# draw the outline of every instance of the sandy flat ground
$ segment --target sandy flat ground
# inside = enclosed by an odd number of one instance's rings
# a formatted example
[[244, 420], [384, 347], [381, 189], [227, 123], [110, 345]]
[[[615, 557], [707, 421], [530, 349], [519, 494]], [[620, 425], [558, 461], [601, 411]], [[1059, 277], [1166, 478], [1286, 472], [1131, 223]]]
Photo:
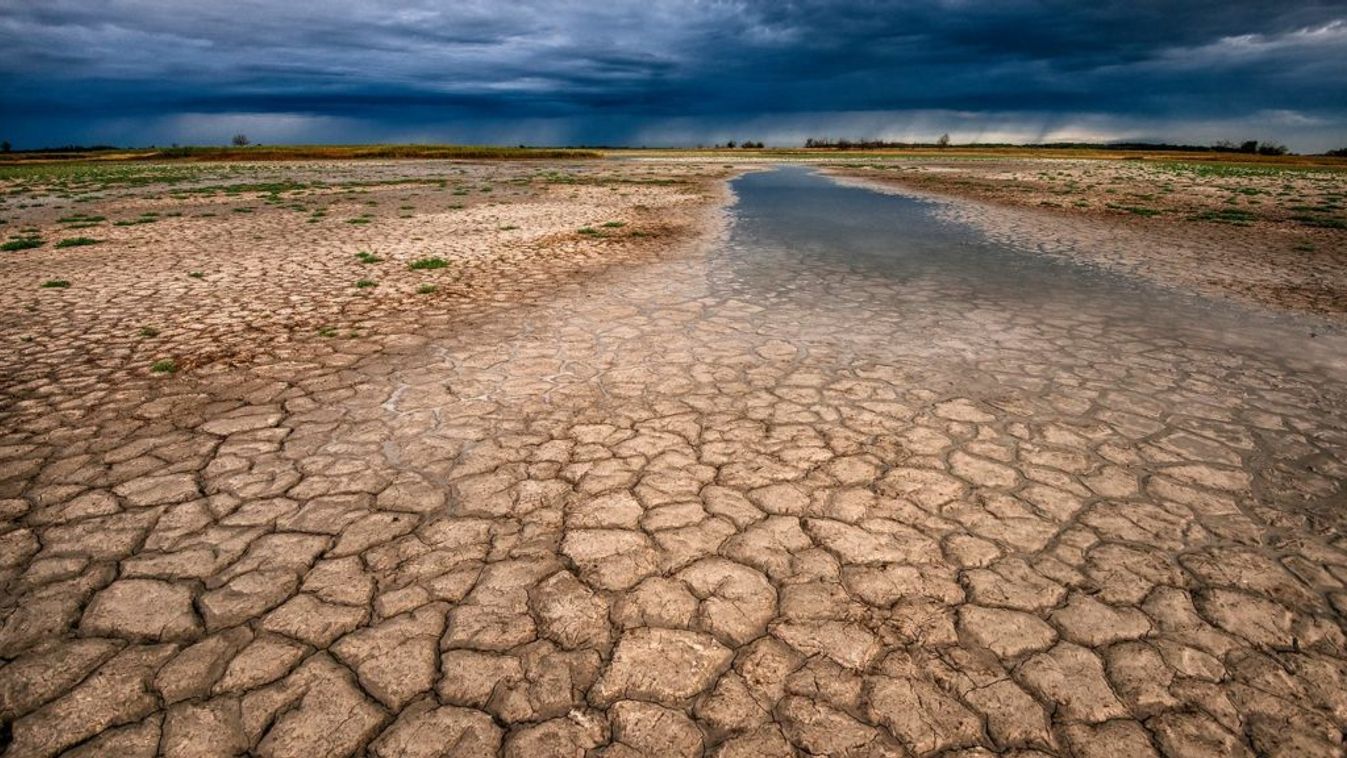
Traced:
[[[891, 282], [850, 268], [727, 250], [730, 169], [718, 163], [471, 164], [404, 162], [221, 167], [8, 185], [4, 230], [41, 237], [44, 246], [4, 254], [0, 499], [0, 711], [9, 755], [617, 755], [1085, 755], [1340, 754], [1347, 720], [1347, 500], [1347, 396], [1331, 355], [1289, 355], [1254, 349], [1197, 325], [1161, 333], [1134, 315], [962, 290], [948, 281]], [[444, 268], [411, 269], [424, 258], [444, 258]], [[55, 248], [77, 234], [97, 244]]]

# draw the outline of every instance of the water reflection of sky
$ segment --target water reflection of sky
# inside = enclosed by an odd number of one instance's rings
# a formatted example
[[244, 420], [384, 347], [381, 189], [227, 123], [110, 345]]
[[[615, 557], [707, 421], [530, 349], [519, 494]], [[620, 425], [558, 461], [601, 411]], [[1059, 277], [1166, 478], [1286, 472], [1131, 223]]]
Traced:
[[899, 329], [959, 330], [961, 313], [971, 315], [966, 327], [1031, 320], [1097, 320], [1130, 340], [1181, 341], [1199, 348], [1262, 352], [1347, 373], [1347, 340], [1331, 334], [1338, 330], [1314, 319], [1177, 293], [1131, 277], [1018, 250], [985, 239], [973, 228], [941, 218], [930, 201], [840, 185], [804, 166], [784, 166], [771, 171], [749, 173], [736, 180], [735, 224], [725, 255], [719, 259], [724, 284], [743, 290], [736, 296], [790, 302], [816, 309], [851, 308], [855, 318], [893, 318]]

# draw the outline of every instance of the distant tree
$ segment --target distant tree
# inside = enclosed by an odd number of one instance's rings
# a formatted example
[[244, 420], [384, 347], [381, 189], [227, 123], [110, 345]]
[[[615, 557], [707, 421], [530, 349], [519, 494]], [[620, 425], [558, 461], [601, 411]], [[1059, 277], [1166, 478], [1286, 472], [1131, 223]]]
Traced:
[[12, 148], [11, 143], [7, 140], [3, 140], [5, 141], [0, 141], [0, 152], [7, 153], [11, 152]]
[[1258, 148], [1259, 155], [1274, 156], [1278, 156], [1287, 154], [1288, 150], [1286, 146], [1274, 143], [1261, 143]]
[[240, 133], [233, 136], [231, 140], [232, 145], [236, 147], [243, 147], [250, 144], [250, 139], [244, 134]]
[[1240, 144], [1239, 152], [1252, 154], [1257, 152], [1259, 144], [1257, 140], [1249, 140]]
[[1342, 148], [1328, 151], [1326, 155], [1334, 157], [1347, 157], [1347, 147]]
[[733, 140], [731, 140], [726, 143], [726, 147], [729, 148], [735, 148], [737, 143]]
[[945, 133], [940, 136], [936, 143], [939, 148], [945, 148], [949, 146], [950, 142], [950, 137], [948, 133]]

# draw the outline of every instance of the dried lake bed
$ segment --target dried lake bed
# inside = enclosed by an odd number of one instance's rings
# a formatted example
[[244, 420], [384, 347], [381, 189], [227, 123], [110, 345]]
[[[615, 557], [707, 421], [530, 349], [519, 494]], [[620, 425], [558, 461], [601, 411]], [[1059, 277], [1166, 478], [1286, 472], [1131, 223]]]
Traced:
[[[9, 177], [1, 231], [42, 245], [3, 253], [0, 485], [0, 713], [9, 755], [585, 755], [1036, 755], [1339, 755], [1347, 722], [1347, 342], [1332, 308], [1271, 307], [1259, 298], [1225, 299], [1178, 276], [1145, 276], [1064, 243], [1045, 252], [993, 231], [983, 206], [846, 186], [808, 168], [611, 160], [570, 163], [333, 162], [305, 164], [72, 167]], [[1344, 233], [1316, 229], [1316, 256]]]

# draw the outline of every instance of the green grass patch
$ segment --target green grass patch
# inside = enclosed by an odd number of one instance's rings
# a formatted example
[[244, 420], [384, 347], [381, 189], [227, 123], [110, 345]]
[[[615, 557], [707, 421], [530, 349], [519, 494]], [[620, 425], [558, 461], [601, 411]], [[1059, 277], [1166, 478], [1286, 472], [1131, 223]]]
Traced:
[[383, 261], [384, 260], [375, 254], [370, 252], [358, 252], [355, 257], [363, 264], [375, 264]]
[[55, 247], [60, 248], [64, 248], [84, 246], [98, 244], [100, 240], [82, 236], [63, 239], [56, 243]]
[[152, 373], [164, 373], [171, 374], [177, 372], [178, 368], [175, 360], [171, 359], [161, 359], [151, 364], [150, 369]]
[[38, 248], [42, 246], [44, 242], [41, 238], [35, 237], [21, 237], [7, 241], [0, 245], [0, 250], [7, 251], [15, 251]]
[[40, 286], [43, 288], [67, 288], [71, 286], [69, 281], [62, 279], [52, 279], [43, 282]]
[[1255, 214], [1246, 211], [1235, 209], [1205, 210], [1192, 218], [1198, 220], [1243, 226], [1249, 226], [1256, 218]]
[[428, 257], [412, 261], [408, 265], [411, 270], [431, 270], [444, 268], [448, 266], [448, 262], [444, 259], [439, 257]]
[[356, 282], [354, 286], [359, 289], [372, 288], [377, 286], [377, 282], [367, 279], [361, 279]]
[[422, 284], [417, 288], [416, 293], [421, 295], [432, 294], [438, 290], [438, 286], [431, 284]]
[[1318, 228], [1339, 229], [1347, 229], [1347, 221], [1337, 218], [1319, 216], [1301, 215], [1291, 216], [1291, 219], [1304, 225]]
[[204, 272], [198, 271], [193, 271], [186, 274], [190, 277], [196, 279], [201, 279], [205, 276]]

